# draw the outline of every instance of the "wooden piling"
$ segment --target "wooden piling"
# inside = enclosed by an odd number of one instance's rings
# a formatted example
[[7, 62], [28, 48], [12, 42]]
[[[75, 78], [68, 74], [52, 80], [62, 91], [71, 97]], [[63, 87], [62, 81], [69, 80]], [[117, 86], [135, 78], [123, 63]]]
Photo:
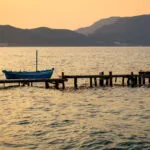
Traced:
[[55, 88], [58, 89], [59, 89], [59, 83], [57, 81], [55, 84]]
[[136, 86], [134, 84], [134, 75], [132, 71], [131, 73], [131, 78], [130, 76], [131, 82], [131, 87], [132, 87]]
[[140, 71], [138, 77], [138, 82], [139, 86], [141, 86], [141, 82], [142, 82]]
[[145, 85], [145, 76], [143, 74], [143, 85]]
[[136, 87], [138, 83], [137, 81], [137, 79], [138, 81], [137, 76], [134, 77], [134, 83]]
[[74, 88], [77, 89], [78, 89], [77, 81], [77, 77], [75, 77], [74, 80]]
[[65, 83], [66, 82], [62, 81], [62, 89], [65, 89]]
[[97, 78], [94, 78], [95, 87], [97, 87]]
[[[66, 82], [62, 81], [62, 89], [65, 89], [65, 83]], [[64, 72], [62, 72], [62, 79], [64, 79]]]
[[130, 78], [128, 76], [127, 81], [127, 86], [130, 86]]
[[92, 82], [92, 77], [90, 77], [90, 87], [93, 87]]
[[64, 79], [64, 72], [62, 72], [62, 79]]
[[[100, 86], [104, 86], [104, 77], [102, 77], [101, 79], [100, 77], [99, 84]], [[100, 75], [104, 76], [104, 72], [101, 72]]]
[[109, 78], [107, 76], [106, 81], [106, 86], [108, 86], [108, 82]]
[[126, 78], [122, 77], [122, 86], [124, 86], [124, 79]]
[[47, 82], [45, 82], [45, 88], [48, 89], [49, 87], [49, 83]]
[[111, 88], [113, 85], [113, 80], [112, 75], [112, 71], [109, 72], [110, 84]]

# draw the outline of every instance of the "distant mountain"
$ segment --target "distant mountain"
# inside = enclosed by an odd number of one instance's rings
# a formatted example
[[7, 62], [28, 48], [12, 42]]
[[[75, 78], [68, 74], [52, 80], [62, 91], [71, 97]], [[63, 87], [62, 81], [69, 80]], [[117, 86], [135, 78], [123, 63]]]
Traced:
[[89, 37], [91, 33], [92, 34], [97, 30], [101, 28], [106, 25], [109, 25], [114, 23], [119, 19], [121, 18], [119, 17], [109, 17], [111, 18], [102, 19], [96, 22], [90, 26], [88, 27], [80, 28], [75, 31], [78, 33], [80, 33], [84, 35], [89, 35]]
[[113, 17], [101, 20], [92, 25], [92, 26], [80, 29], [75, 32], [75, 31], [63, 29], [54, 29], [43, 27], [32, 29], [23, 29], [17, 28], [7, 25], [0, 25], [0, 46], [150, 46], [150, 15], [140, 15], [142, 16], [126, 17]]
[[84, 45], [88, 45], [91, 43], [89, 39], [83, 35], [80, 34], [70, 30], [60, 29], [52, 29], [44, 27], [37, 28], [33, 29], [23, 29], [17, 28], [7, 25], [1, 25], [0, 28], [0, 45], [4, 45], [4, 43], [8, 45], [9, 46], [74, 46], [78, 45], [80, 46]]
[[115, 22], [112, 24], [103, 26], [97, 30], [92, 34], [89, 36], [99, 45], [121, 45], [119, 46], [125, 45], [138, 46], [136, 45], [146, 46], [150, 46], [150, 15], [141, 15], [143, 16], [128, 17], [124, 17], [119, 19]]

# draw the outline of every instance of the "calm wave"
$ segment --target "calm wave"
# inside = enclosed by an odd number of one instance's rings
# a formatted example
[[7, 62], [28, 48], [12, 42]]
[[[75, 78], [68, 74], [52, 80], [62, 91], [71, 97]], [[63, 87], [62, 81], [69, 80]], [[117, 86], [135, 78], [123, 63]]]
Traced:
[[[75, 91], [72, 87], [72, 81], [70, 81], [65, 85], [69, 88], [63, 91], [52, 89], [44, 89], [42, 84], [35, 84], [34, 87], [25, 87], [9, 88], [4, 90], [0, 88], [0, 149], [5, 150], [24, 150], [35, 149], [39, 150], [43, 149], [54, 150], [66, 150], [70, 149], [77, 150], [146, 150], [150, 148], [150, 93], [150, 89], [146, 87], [137, 88], [119, 87], [115, 87], [111, 88], [107, 87], [101, 88], [80, 88], [84, 85], [88, 85], [89, 81], [83, 80], [79, 81], [80, 89]], [[15, 70], [35, 70], [35, 50], [39, 49], [39, 69], [48, 69], [54, 67], [55, 69], [54, 77], [58, 77], [63, 71], [66, 74], [97, 74], [103, 70], [107, 74], [110, 70], [114, 73], [130, 73], [132, 70], [135, 74], [140, 70], [150, 70], [150, 47], [77, 47], [42, 47], [38, 48], [28, 47], [29, 48], [21, 47], [13, 48], [0, 48], [0, 70], [4, 69]], [[0, 79], [4, 78], [2, 72], [0, 72]]]

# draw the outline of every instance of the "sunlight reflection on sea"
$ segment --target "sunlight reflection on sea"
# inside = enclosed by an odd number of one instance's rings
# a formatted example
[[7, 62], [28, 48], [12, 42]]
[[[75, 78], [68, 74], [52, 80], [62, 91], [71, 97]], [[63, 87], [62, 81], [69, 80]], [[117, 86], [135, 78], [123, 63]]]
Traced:
[[[136, 88], [120, 87], [88, 88], [80, 88], [74, 91], [72, 81], [70, 81], [66, 84], [67, 89], [63, 91], [52, 89], [44, 89], [42, 84], [36, 84], [32, 87], [21, 87], [4, 89], [0, 89], [0, 149], [5, 150], [10, 150], [35, 149], [40, 150], [42, 149], [55, 150], [67, 149], [82, 150], [92, 149], [97, 150], [122, 150], [129, 149], [148, 150], [150, 146], [150, 101], [150, 89], [146, 87]], [[116, 74], [121, 73], [129, 73], [132, 71], [136, 73], [142, 69], [149, 70], [150, 66], [150, 47], [42, 47], [36, 48], [32, 47], [15, 47], [11, 48], [0, 48], [0, 70], [6, 69], [11, 70], [35, 70], [35, 52], [37, 48], [39, 50], [39, 70], [55, 67], [54, 77], [58, 77], [63, 71], [66, 74], [97, 74], [102, 71], [108, 72], [111, 71]], [[80, 86], [87, 84], [89, 81], [85, 80], [83, 81], [78, 81]], [[0, 78], [3, 79], [3, 75], [1, 71]]]

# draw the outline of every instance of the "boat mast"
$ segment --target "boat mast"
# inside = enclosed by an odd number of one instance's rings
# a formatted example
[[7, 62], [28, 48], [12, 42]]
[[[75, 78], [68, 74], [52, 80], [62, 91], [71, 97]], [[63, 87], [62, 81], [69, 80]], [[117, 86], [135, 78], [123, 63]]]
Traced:
[[38, 70], [38, 50], [36, 50], [36, 73]]

